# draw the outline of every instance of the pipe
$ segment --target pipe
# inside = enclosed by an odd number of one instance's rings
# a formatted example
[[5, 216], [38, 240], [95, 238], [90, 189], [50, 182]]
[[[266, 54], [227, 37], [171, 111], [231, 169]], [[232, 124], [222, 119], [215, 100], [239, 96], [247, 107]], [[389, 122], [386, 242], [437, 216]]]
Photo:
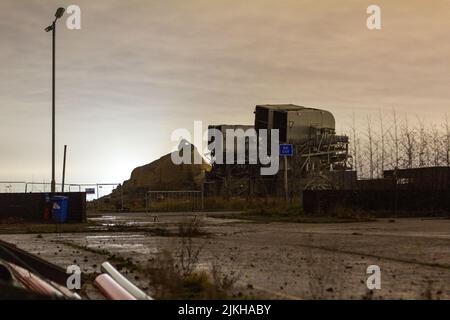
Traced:
[[109, 300], [135, 300], [137, 299], [133, 296], [116, 282], [107, 274], [101, 274], [95, 278], [94, 283], [99, 289], [104, 296]]
[[43, 259], [26, 251], [21, 249], [14, 245], [10, 243], [0, 240], [0, 258], [7, 262], [12, 263], [23, 268], [30, 269], [36, 274], [44, 278], [60, 284], [62, 286], [66, 286], [67, 276], [66, 270]]
[[101, 266], [101, 268], [102, 272], [106, 273], [121, 286], [133, 296], [138, 300], [153, 300], [153, 299], [127, 279], [108, 262], [104, 262]]
[[[46, 281], [27, 270], [16, 265], [12, 263], [4, 262], [0, 261], [0, 266], [6, 268], [10, 273], [11, 277], [9, 282], [12, 284], [19, 283], [21, 284], [21, 286], [38, 294], [51, 295], [61, 297], [61, 294], [67, 298], [77, 300], [81, 300], [81, 298], [78, 294], [73, 292], [57, 283], [50, 280]], [[4, 277], [8, 275], [3, 274]], [[0, 279], [4, 281], [6, 279]]]
[[27, 289], [41, 295], [62, 298], [63, 294], [48, 283], [43, 280], [27, 270], [16, 265], [11, 263], [9, 263], [14, 276], [18, 279], [21, 284]]
[[76, 300], [80, 300], [82, 299], [79, 294], [73, 292], [66, 287], [60, 285], [52, 281], [50, 281], [50, 284], [58, 290], [66, 297], [70, 299]]

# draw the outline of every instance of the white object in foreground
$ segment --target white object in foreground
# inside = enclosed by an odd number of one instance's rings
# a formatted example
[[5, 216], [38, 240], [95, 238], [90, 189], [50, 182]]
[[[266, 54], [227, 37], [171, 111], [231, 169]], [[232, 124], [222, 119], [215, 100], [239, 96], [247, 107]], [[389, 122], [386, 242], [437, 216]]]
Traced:
[[112, 278], [121, 286], [133, 296], [137, 299], [140, 300], [154, 300], [150, 297], [144, 292], [132, 283], [126, 278], [118, 271], [108, 262], [104, 262], [101, 266], [102, 272], [104, 272], [108, 274]]

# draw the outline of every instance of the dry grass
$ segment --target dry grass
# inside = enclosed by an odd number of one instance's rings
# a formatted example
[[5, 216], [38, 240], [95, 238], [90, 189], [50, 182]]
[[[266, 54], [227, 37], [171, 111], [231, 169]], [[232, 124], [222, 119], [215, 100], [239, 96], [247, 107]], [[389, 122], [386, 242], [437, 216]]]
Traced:
[[149, 284], [153, 291], [153, 295], [158, 299], [229, 299], [228, 293], [232, 288], [236, 281], [231, 277], [220, 272], [218, 268], [213, 268], [210, 273], [204, 270], [198, 270], [199, 258], [204, 246], [195, 242], [194, 238], [205, 233], [202, 229], [203, 225], [202, 221], [197, 219], [183, 221], [178, 226], [178, 237], [179, 235], [178, 249], [175, 254], [169, 251], [165, 250], [159, 253], [145, 268], [145, 272], [149, 278]]
[[146, 273], [149, 278], [149, 284], [152, 289], [155, 299], [227, 299], [227, 293], [214, 283], [205, 271], [195, 271], [192, 269], [184, 269], [179, 266], [177, 260], [171, 252], [167, 251], [163, 251], [157, 255], [155, 259], [146, 267]]
[[197, 236], [202, 233], [201, 227], [203, 226], [200, 220], [195, 219], [193, 220], [188, 220], [179, 224], [178, 227], [180, 240], [179, 241], [179, 250], [178, 255], [181, 274], [185, 277], [192, 275], [197, 265], [199, 260], [199, 256], [204, 246], [195, 245], [193, 237]]

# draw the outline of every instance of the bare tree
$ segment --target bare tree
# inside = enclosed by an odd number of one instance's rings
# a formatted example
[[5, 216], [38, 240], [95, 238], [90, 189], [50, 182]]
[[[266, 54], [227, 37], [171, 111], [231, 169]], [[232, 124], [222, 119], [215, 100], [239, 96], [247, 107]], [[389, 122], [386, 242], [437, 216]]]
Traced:
[[408, 121], [408, 117], [406, 114], [404, 124], [402, 128], [402, 138], [400, 141], [401, 146], [402, 144], [404, 155], [405, 153], [405, 166], [408, 168], [413, 168], [415, 156], [414, 156], [416, 145], [416, 140], [415, 133], [413, 129], [410, 129]]
[[432, 126], [431, 133], [432, 144], [431, 148], [432, 156], [432, 160], [431, 162], [433, 166], [439, 166], [441, 162], [440, 160], [441, 158], [441, 152], [443, 145], [441, 142], [441, 139], [439, 130], [434, 126]]
[[400, 158], [399, 157], [399, 137], [398, 133], [399, 129], [396, 112], [394, 108], [393, 111], [393, 119], [394, 133], [392, 138], [394, 146], [394, 159], [395, 167], [399, 167]]
[[373, 136], [371, 120], [370, 116], [367, 116], [367, 129], [368, 145], [367, 147], [368, 151], [369, 163], [369, 178], [373, 180], [374, 166], [374, 155], [373, 140]]
[[417, 117], [412, 122], [405, 113], [404, 120], [400, 121], [394, 108], [388, 122], [380, 109], [378, 113], [378, 123], [373, 123], [373, 116], [367, 115], [365, 129], [358, 122], [354, 113], [352, 115], [351, 134], [353, 139], [351, 149], [353, 160], [354, 169], [358, 171], [358, 176], [372, 179], [383, 176], [385, 169], [404, 168], [409, 168], [446, 165], [450, 167], [450, 123], [447, 115], [441, 129], [426, 122], [421, 118]]
[[382, 176], [385, 169], [385, 133], [384, 126], [383, 117], [381, 109], [379, 109], [379, 113], [380, 133], [380, 159], [380, 169], [379, 167], [380, 172], [380, 176]]
[[358, 169], [359, 159], [359, 140], [357, 137], [356, 123], [355, 119], [355, 115], [356, 114], [352, 113], [352, 127], [351, 127], [353, 139], [353, 144], [352, 148], [353, 160], [354, 170], [361, 171], [359, 167]]
[[424, 121], [421, 119], [417, 117], [418, 125], [419, 125], [418, 134], [418, 148], [417, 152], [418, 164], [419, 167], [424, 167], [428, 164], [430, 159], [427, 133], [425, 127]]
[[383, 176], [383, 173], [381, 167], [381, 159], [380, 144], [378, 140], [374, 139], [373, 140], [373, 148], [375, 157], [374, 162], [374, 178], [379, 178]]

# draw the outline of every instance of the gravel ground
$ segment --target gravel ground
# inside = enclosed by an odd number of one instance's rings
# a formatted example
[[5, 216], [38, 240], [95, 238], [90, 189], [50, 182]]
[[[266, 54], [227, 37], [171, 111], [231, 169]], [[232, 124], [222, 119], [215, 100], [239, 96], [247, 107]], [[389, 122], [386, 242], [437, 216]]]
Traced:
[[[334, 223], [265, 223], [208, 216], [200, 218], [208, 235], [194, 238], [194, 243], [202, 248], [198, 268], [207, 269], [218, 266], [224, 275], [238, 274], [234, 295], [247, 298], [291, 299], [310, 299], [314, 298], [331, 299], [450, 299], [450, 219], [382, 219], [372, 222]], [[92, 285], [92, 276], [100, 272], [100, 264], [108, 259], [114, 264], [120, 258], [121, 269], [127, 277], [149, 293], [152, 294], [145, 272], [137, 270], [132, 266], [144, 266], [163, 250], [177, 252], [179, 248], [179, 238], [173, 235], [159, 234], [161, 230], [177, 230], [178, 223], [188, 218], [181, 215], [160, 214], [157, 219], [143, 213], [112, 214], [90, 217], [90, 222], [85, 228], [74, 233], [10, 234], [0, 235], [0, 239], [7, 241], [65, 268], [73, 263], [79, 265], [86, 276], [83, 293], [87, 298], [96, 299], [102, 298]], [[366, 284], [368, 265], [378, 265], [381, 270], [381, 290], [368, 291]], [[112, 227], [116, 227], [114, 232], [107, 231]]]

